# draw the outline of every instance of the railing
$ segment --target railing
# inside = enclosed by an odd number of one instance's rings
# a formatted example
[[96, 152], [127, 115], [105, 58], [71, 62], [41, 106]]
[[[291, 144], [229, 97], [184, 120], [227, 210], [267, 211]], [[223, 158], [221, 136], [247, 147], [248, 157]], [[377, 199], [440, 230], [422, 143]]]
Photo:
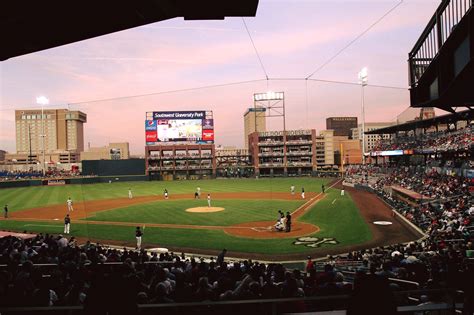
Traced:
[[474, 4], [474, 0], [443, 0], [439, 6], [420, 37], [409, 54], [410, 78], [410, 85], [415, 86], [426, 70], [456, 26], [464, 16], [471, 8]]
[[[291, 313], [294, 311], [301, 312], [301, 308], [304, 308], [306, 312], [333, 311], [337, 310], [342, 311], [333, 314], [344, 314], [349, 307], [351, 296], [343, 294], [339, 295], [289, 298], [219, 301], [190, 302], [176, 303], [148, 304], [137, 304], [136, 308], [139, 313], [154, 314], [160, 313], [183, 314], [194, 312], [198, 314], [223, 314], [231, 312], [233, 315], [235, 310], [239, 310], [238, 314], [248, 312], [263, 314], [276, 314]], [[456, 303], [456, 296], [460, 293], [453, 290], [418, 290], [414, 291], [398, 291], [393, 293], [397, 298], [407, 300], [401, 305], [396, 305], [396, 311], [400, 313], [410, 312], [439, 311], [445, 310], [450, 311], [454, 314], [455, 312], [463, 309], [464, 305], [461, 303]], [[0, 307], [0, 312], [4, 312], [10, 314], [25, 313], [30, 314], [37, 313], [42, 314], [46, 311], [50, 314], [85, 314], [89, 313], [98, 314], [109, 314], [107, 310], [112, 309], [111, 305], [101, 304], [88, 307], [80, 306], [57, 306], [43, 307], [39, 306], [21, 307]], [[450, 299], [426, 304], [420, 304], [419, 296], [433, 291], [438, 291], [448, 295]]]

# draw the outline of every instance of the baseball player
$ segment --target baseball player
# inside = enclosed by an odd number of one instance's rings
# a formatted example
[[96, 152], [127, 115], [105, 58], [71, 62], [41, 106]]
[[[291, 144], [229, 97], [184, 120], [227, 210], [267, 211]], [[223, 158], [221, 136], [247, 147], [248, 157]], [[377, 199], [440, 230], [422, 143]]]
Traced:
[[74, 210], [73, 207], [73, 202], [71, 198], [72, 197], [68, 197], [67, 204], [67, 208], [68, 212], [70, 212]]
[[133, 198], [132, 192], [131, 188], [129, 188], [128, 193], [128, 198], [131, 199]]
[[345, 195], [345, 193], [344, 189], [341, 189], [341, 191], [340, 195], [343, 196]]
[[141, 243], [143, 232], [141, 231], [139, 226], [137, 226], [136, 229], [135, 233], [136, 237], [137, 246], [136, 247], [137, 249], [141, 249]]
[[207, 196], [208, 207], [211, 207], [211, 197], [209, 193]]
[[290, 190], [291, 194], [294, 195], [295, 193], [295, 186], [293, 185], [291, 185]]
[[4, 208], [4, 218], [7, 219], [8, 217], [8, 205], [6, 204]]
[[69, 234], [70, 232], [70, 223], [71, 221], [68, 213], [64, 219], [64, 234]]
[[301, 194], [302, 199], [305, 199], [305, 192], [304, 187], [302, 187]]
[[168, 192], [166, 188], [164, 191], [164, 195], [165, 199], [168, 199]]
[[201, 193], [201, 188], [199, 187], [197, 187], [197, 191], [198, 199], [200, 199]]

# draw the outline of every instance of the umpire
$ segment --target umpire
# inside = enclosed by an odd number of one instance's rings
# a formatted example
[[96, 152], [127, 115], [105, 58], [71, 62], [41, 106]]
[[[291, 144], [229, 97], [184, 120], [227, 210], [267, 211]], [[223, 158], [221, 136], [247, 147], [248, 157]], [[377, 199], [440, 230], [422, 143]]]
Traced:
[[287, 212], [286, 217], [285, 228], [285, 232], [291, 232], [291, 216], [290, 212]]

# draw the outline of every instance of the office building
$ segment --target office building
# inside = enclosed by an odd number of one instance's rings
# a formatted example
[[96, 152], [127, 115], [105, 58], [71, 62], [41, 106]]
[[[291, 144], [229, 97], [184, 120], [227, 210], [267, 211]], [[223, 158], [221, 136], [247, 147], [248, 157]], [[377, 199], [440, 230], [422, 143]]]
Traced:
[[329, 130], [334, 130], [334, 136], [342, 136], [351, 137], [352, 133], [351, 129], [353, 128], [357, 128], [357, 117], [330, 117], [326, 119], [326, 129]]
[[81, 160], [115, 160], [128, 159], [130, 158], [129, 143], [124, 141], [123, 143], [111, 143], [107, 146], [99, 147], [94, 147], [90, 148], [86, 151], [81, 152]]
[[12, 154], [6, 154], [6, 160], [21, 163], [39, 162], [43, 163], [43, 149], [46, 162], [74, 163], [80, 160], [79, 153], [84, 150], [84, 132], [83, 125], [87, 120], [87, 115], [79, 111], [70, 111], [66, 109], [56, 109], [58, 110], [47, 109], [43, 111], [43, 117], [41, 109], [33, 110], [15, 110], [15, 117], [16, 139], [16, 153]]

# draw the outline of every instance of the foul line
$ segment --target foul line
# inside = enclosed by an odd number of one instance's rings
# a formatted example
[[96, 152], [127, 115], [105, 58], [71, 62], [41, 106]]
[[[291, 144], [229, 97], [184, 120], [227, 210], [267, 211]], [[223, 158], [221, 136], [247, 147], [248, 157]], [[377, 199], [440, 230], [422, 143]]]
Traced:
[[[308, 208], [312, 206], [313, 204], [314, 203], [319, 200], [318, 197], [324, 194], [321, 192], [314, 197], [291, 213], [292, 216], [296, 214], [296, 213], [300, 211]], [[343, 180], [341, 179], [339, 179], [326, 189], [326, 191], [327, 191], [332, 188], [340, 182]]]

